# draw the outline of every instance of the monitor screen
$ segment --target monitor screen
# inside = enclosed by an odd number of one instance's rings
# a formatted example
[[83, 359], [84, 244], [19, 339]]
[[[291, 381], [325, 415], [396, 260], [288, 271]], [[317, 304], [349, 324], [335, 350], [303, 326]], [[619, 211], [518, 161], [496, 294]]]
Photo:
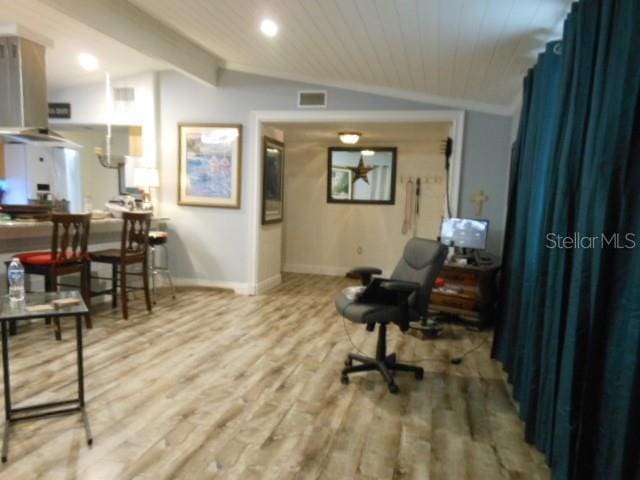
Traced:
[[485, 249], [489, 224], [488, 220], [482, 220], [458, 218], [445, 218], [442, 222], [440, 236], [440, 240], [443, 244], [462, 248], [481, 249]]

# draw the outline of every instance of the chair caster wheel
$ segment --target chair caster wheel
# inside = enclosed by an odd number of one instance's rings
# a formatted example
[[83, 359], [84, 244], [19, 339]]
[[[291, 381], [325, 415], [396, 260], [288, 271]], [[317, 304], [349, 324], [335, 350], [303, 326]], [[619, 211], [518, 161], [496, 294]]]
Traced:
[[349, 367], [353, 365], [353, 360], [349, 358], [345, 360], [344, 363], [345, 366]]
[[422, 380], [424, 376], [424, 371], [416, 371], [414, 375], [417, 380]]
[[349, 379], [347, 375], [342, 375], [340, 380], [342, 384], [347, 385], [349, 384]]
[[391, 394], [395, 394], [399, 393], [400, 390], [398, 386], [394, 383], [393, 383], [388, 386], [388, 387]]

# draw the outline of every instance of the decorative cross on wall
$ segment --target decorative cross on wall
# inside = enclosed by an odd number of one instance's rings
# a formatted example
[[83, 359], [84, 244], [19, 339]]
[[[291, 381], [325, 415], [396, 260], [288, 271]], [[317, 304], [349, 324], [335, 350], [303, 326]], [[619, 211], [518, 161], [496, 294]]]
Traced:
[[482, 215], [483, 205], [487, 202], [489, 198], [482, 189], [473, 195], [471, 202], [475, 204], [475, 216], [479, 217]]

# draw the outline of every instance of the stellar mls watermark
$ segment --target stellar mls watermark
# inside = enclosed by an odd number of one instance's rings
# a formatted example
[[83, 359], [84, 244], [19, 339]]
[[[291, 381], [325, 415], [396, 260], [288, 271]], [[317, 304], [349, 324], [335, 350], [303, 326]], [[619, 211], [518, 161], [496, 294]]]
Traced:
[[547, 233], [545, 237], [545, 244], [546, 248], [553, 249], [557, 248], [562, 249], [592, 249], [598, 248], [631, 249], [636, 247], [635, 233], [630, 233], [622, 234], [618, 233], [594, 235], [584, 235], [578, 232], [567, 235], [562, 235], [554, 233]]

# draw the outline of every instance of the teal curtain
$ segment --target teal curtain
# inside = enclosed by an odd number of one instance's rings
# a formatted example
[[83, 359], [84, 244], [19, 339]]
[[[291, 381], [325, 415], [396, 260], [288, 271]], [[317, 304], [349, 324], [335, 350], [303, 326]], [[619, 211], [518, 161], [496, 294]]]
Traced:
[[[512, 152], [509, 201], [503, 263], [500, 315], [494, 339], [493, 355], [504, 364], [526, 426], [525, 436], [546, 454], [555, 479], [615, 479], [640, 478], [639, 463], [640, 447], [640, 205], [640, 0], [583, 0], [574, 4], [565, 24], [562, 41], [549, 43], [523, 82], [523, 103], [518, 133]], [[581, 245], [558, 244], [560, 237], [582, 238]]]

